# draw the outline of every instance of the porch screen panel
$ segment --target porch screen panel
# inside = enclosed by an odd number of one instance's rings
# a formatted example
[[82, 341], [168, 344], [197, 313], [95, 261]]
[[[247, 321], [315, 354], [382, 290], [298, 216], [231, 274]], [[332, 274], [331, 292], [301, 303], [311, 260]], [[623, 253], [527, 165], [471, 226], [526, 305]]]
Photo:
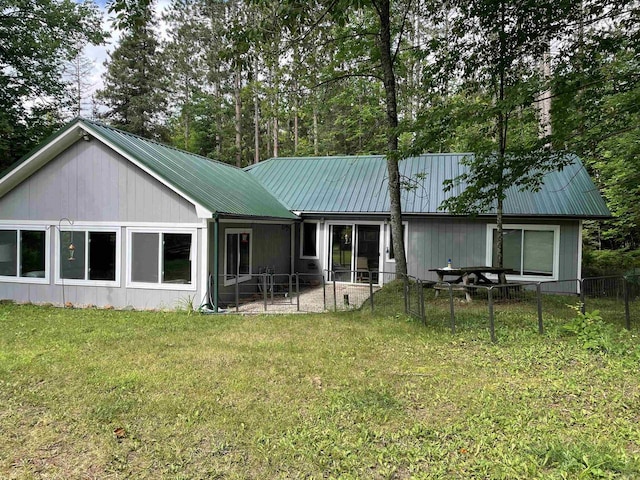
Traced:
[[94, 280], [102, 280], [115, 281], [116, 277], [116, 232], [89, 232], [89, 279]]
[[46, 236], [44, 231], [21, 231], [21, 276], [39, 278], [45, 278], [45, 261], [46, 251], [45, 240]]
[[0, 230], [0, 275], [5, 276], [17, 276], [17, 230]]
[[163, 282], [168, 283], [191, 284], [191, 266], [192, 234], [164, 234], [163, 239]]
[[230, 233], [226, 234], [226, 274], [227, 278], [235, 278], [237, 273], [241, 276], [250, 274], [250, 251], [251, 233]]
[[[59, 254], [61, 269], [61, 278], [68, 279], [74, 279], [85, 280], [86, 242], [86, 231], [76, 231], [72, 232], [64, 231], [60, 233], [61, 240]], [[69, 249], [72, 244], [73, 250]]]
[[131, 281], [136, 282], [157, 283], [159, 279], [159, 233], [132, 233], [132, 262]]
[[316, 245], [317, 223], [302, 223], [303, 233], [303, 248], [302, 255], [306, 257], [317, 257], [317, 243]]
[[528, 275], [532, 275], [553, 276], [554, 231], [547, 231], [525, 230], [524, 235], [524, 242], [523, 255], [524, 259], [523, 274]]

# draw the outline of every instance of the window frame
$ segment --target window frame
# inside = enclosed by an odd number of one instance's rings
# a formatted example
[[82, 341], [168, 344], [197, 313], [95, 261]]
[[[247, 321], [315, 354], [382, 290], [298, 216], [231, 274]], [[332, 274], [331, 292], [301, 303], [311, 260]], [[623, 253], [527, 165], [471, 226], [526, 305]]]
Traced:
[[[54, 247], [56, 267], [55, 283], [58, 285], [95, 286], [119, 287], [121, 283], [121, 227], [111, 226], [72, 225], [74, 226], [63, 226], [57, 229], [56, 239]], [[85, 267], [85, 279], [80, 279], [62, 278], [62, 264], [60, 254], [62, 243], [61, 237], [63, 232], [72, 232], [75, 234], [84, 234], [85, 240], [85, 246], [89, 245], [88, 238], [90, 232], [101, 233], [115, 233], [116, 237], [115, 244], [115, 280], [92, 280], [88, 278], [89, 270], [89, 255], [90, 249], [85, 247], [84, 257]]]
[[[198, 256], [197, 243], [197, 233], [196, 229], [188, 228], [146, 228], [130, 227], [126, 229], [127, 231], [127, 266], [126, 287], [134, 289], [193, 291], [197, 291], [197, 260]], [[164, 254], [163, 243], [165, 234], [187, 234], [191, 235], [191, 283], [168, 283], [162, 282], [162, 276], [164, 265], [163, 252]], [[133, 235], [137, 233], [158, 234], [158, 282], [140, 282], [132, 280], [133, 266]]]
[[[300, 246], [299, 259], [319, 259], [320, 239], [320, 221], [316, 220], [304, 220], [300, 225]], [[315, 236], [316, 248], [316, 252], [315, 256], [304, 255], [304, 233], [305, 225], [309, 224], [314, 224], [316, 229]]]
[[[51, 250], [50, 235], [50, 227], [46, 226], [25, 225], [13, 224], [0, 225], [0, 230], [5, 231], [16, 231], [16, 276], [10, 276], [0, 275], [0, 282], [13, 283], [46, 284], [50, 283], [51, 262], [50, 255]], [[44, 277], [28, 277], [20, 275], [21, 267], [21, 248], [22, 241], [21, 232], [25, 231], [45, 232], [44, 256], [45, 262], [45, 273]]]
[[[395, 263], [395, 253], [394, 258], [390, 258], [392, 237], [391, 234], [391, 223], [385, 223], [385, 244], [384, 248], [385, 256], [385, 262], [390, 263]], [[405, 254], [408, 262], [408, 224], [407, 220], [402, 222], [403, 230], [403, 241], [405, 248]]]
[[[253, 228], [225, 228], [224, 233], [224, 250], [223, 273], [224, 286], [229, 286], [234, 285], [237, 283], [242, 283], [251, 280], [252, 276], [253, 245]], [[228, 253], [228, 235], [241, 234], [244, 233], [249, 233], [249, 273], [242, 275], [236, 279], [236, 275], [232, 276], [227, 272], [228, 265], [227, 263]]]
[[[503, 230], [522, 230], [521, 242], [524, 242], [524, 232], [528, 230], [533, 231], [553, 231], [554, 235], [553, 246], [553, 258], [552, 262], [553, 268], [552, 275], [525, 275], [521, 273], [515, 274], [508, 274], [510, 279], [521, 281], [554, 281], [559, 279], [559, 262], [560, 240], [560, 225], [531, 224], [503, 224]], [[490, 266], [493, 262], [493, 232], [497, 230], [497, 224], [487, 224], [486, 249], [486, 264]], [[524, 250], [521, 243], [521, 256], [520, 260], [521, 266], [524, 265]]]

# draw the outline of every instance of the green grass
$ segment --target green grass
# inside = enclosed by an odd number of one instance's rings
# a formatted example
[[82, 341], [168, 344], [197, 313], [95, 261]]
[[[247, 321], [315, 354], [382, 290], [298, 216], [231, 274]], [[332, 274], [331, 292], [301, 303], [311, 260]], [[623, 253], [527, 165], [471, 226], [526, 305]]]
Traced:
[[614, 351], [588, 350], [574, 337], [562, 332], [565, 322], [550, 315], [545, 336], [540, 336], [519, 307], [502, 306], [498, 344], [490, 343], [484, 316], [468, 311], [456, 336], [447, 331], [446, 316], [425, 326], [399, 315], [371, 316], [367, 311], [338, 314], [283, 316], [206, 316], [172, 313], [61, 309], [0, 304], [0, 478], [491, 478], [637, 478], [640, 467], [640, 384], [637, 337], [618, 329], [607, 334], [618, 335], [622, 347]]

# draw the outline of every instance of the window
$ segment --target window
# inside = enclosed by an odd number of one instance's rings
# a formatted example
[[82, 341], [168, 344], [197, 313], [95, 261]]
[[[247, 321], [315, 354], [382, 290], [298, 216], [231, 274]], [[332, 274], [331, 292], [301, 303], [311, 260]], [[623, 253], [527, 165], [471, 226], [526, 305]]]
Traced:
[[111, 285], [118, 282], [119, 272], [117, 259], [119, 255], [119, 234], [117, 230], [98, 229], [84, 230], [75, 230], [60, 230], [58, 251], [59, 271], [59, 280], [81, 283], [86, 282]]
[[38, 283], [46, 282], [48, 275], [48, 260], [47, 256], [48, 234], [46, 230], [13, 228], [0, 230], [0, 277], [6, 277], [5, 280], [12, 280]]
[[[546, 279], [557, 278], [558, 264], [559, 234], [559, 227], [555, 226], [529, 225], [504, 225], [503, 230], [503, 266], [513, 270], [520, 276], [529, 278], [538, 277]], [[490, 225], [489, 247], [490, 251], [488, 255], [493, 266], [498, 266], [498, 260], [495, 248], [497, 241], [497, 230], [495, 225]]]
[[[387, 261], [395, 262], [395, 254], [393, 245], [391, 229], [391, 225], [389, 223], [387, 226], [387, 233], [386, 237], [387, 245], [386, 251], [387, 257]], [[402, 227], [402, 231], [403, 241], [405, 248], [405, 254], [406, 256], [407, 238], [407, 224], [403, 222]]]
[[225, 264], [224, 268], [225, 276], [225, 285], [229, 285], [249, 280], [251, 277], [251, 251], [252, 229], [225, 229]]
[[193, 281], [195, 264], [192, 258], [195, 246], [193, 232], [166, 232], [130, 231], [130, 282], [157, 287], [163, 285], [167, 288], [172, 288], [176, 285], [188, 285], [190, 289]]
[[317, 246], [318, 230], [318, 223], [312, 222], [303, 222], [300, 227], [301, 229], [301, 258], [318, 258]]

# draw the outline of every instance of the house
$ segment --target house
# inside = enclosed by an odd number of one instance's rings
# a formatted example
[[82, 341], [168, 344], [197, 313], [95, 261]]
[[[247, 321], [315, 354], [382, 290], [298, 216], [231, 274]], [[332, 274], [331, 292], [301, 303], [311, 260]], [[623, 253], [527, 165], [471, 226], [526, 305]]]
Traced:
[[[296, 158], [276, 158], [248, 167], [247, 171], [288, 208], [303, 219], [297, 236], [299, 253], [296, 266], [298, 272], [333, 270], [342, 281], [356, 281], [357, 269], [366, 268], [380, 274], [396, 271], [389, 221], [389, 205], [386, 163], [384, 156], [359, 156], [354, 157]], [[579, 159], [573, 156], [571, 164], [560, 171], [547, 174], [542, 188], [538, 193], [510, 188], [503, 205], [504, 243], [504, 266], [519, 273], [509, 276], [509, 280], [526, 281], [567, 280], [581, 278], [582, 220], [609, 218], [610, 214], [601, 196]], [[465, 167], [462, 161], [467, 154], [426, 154], [400, 161], [400, 178], [409, 186], [402, 191], [403, 228], [409, 274], [424, 280], [437, 280], [436, 274], [428, 269], [446, 266], [449, 259], [457, 266], [492, 265], [496, 217], [495, 211], [473, 217], [452, 215], [437, 209], [448, 196], [461, 193], [461, 186], [449, 194], [443, 191], [442, 183], [463, 173]], [[339, 257], [352, 259], [346, 267]]]
[[[255, 275], [267, 269], [284, 274], [303, 272], [320, 276], [333, 269], [338, 281], [360, 282], [353, 270], [368, 270], [378, 284], [387, 281], [384, 272], [395, 271], [390, 236], [385, 164], [384, 157], [277, 158], [243, 169], [188, 153], [88, 120], [76, 119], [57, 132], [0, 177], [0, 297], [24, 302], [146, 308], [171, 308], [184, 301], [225, 303], [237, 289], [249, 294], [260, 289]], [[578, 158], [568, 168], [548, 175], [543, 190], [536, 193], [511, 192], [505, 205], [507, 263], [519, 271], [514, 279], [568, 279], [580, 276], [582, 219], [609, 217], [609, 212]], [[457, 264], [491, 264], [495, 216], [455, 217], [436, 210], [443, 198], [442, 180], [457, 175], [463, 155], [426, 155], [401, 161], [402, 176], [416, 179], [415, 188], [403, 192], [404, 232], [410, 274], [430, 279], [429, 267], [442, 266], [449, 257]]]

